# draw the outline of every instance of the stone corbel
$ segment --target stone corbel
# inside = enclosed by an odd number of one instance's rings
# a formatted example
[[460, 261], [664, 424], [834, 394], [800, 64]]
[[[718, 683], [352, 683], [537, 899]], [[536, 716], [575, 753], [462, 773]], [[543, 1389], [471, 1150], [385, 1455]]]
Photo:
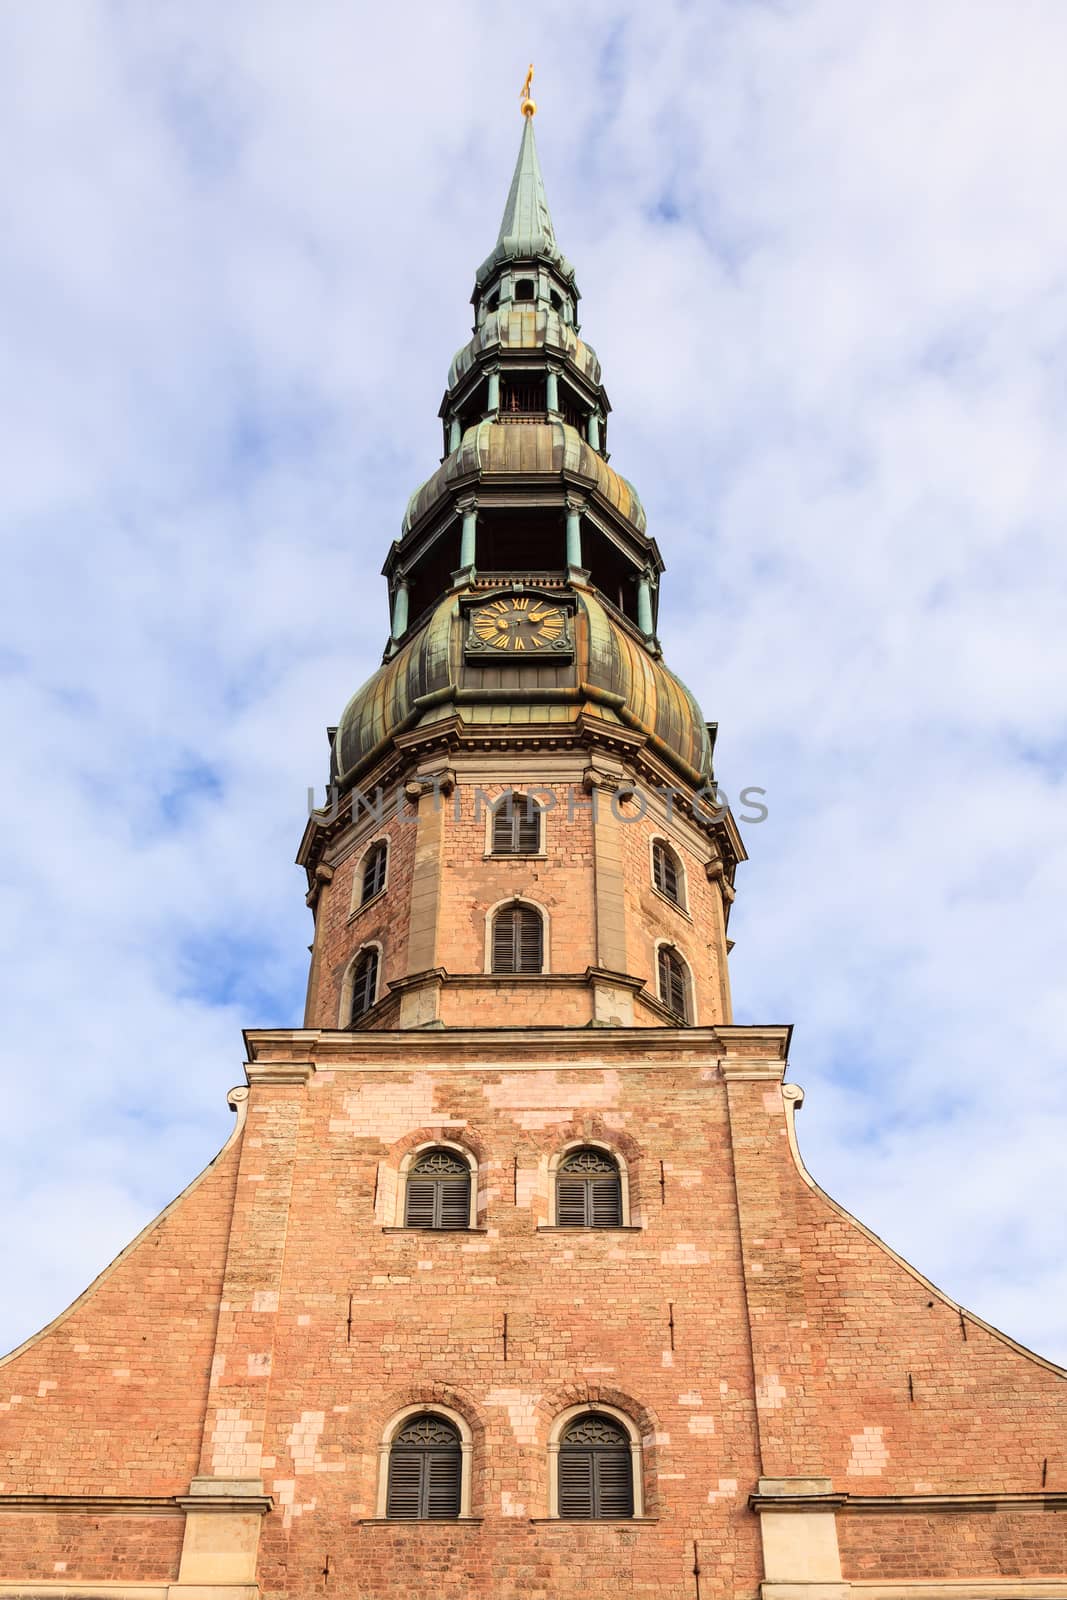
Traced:
[[726, 877], [725, 866], [720, 853], [718, 851], [705, 863], [705, 870], [708, 881], [718, 886], [725, 906], [732, 904], [737, 893]]

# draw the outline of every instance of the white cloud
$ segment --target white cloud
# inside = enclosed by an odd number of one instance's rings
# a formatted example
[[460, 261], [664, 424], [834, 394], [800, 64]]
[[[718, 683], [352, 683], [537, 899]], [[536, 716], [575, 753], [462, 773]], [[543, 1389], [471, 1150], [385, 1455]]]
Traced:
[[[0, 15], [0, 186], [3, 192], [7, 597], [2, 646], [4, 972], [10, 1062], [2, 1193], [14, 1282], [0, 1334], [11, 1342], [57, 1311], [222, 1142], [243, 1025], [296, 1019], [308, 926], [294, 852], [306, 786], [325, 777], [324, 728], [373, 666], [385, 632], [384, 595], [367, 584], [440, 446], [435, 412], [450, 355], [465, 340], [471, 273], [494, 238], [518, 135], [515, 90], [530, 55], [538, 61], [539, 141], [560, 241], [578, 267], [587, 332], [606, 365], [614, 462], [638, 487], [669, 565], [661, 619], [670, 659], [720, 725], [721, 781], [767, 787], [771, 818], [753, 829], [736, 911], [735, 996], [740, 1019], [797, 1021], [793, 1073], [810, 1091], [800, 1130], [811, 1169], [830, 1191], [958, 1298], [1046, 1353], [1067, 1358], [1067, 1303], [1060, 1248], [1064, 974], [1064, 487], [1067, 215], [1057, 202], [1067, 114], [1058, 80], [1067, 16], [1056, 4], [688, 5], [542, 5], [525, 36], [487, 4], [382, 10], [343, 4], [114, 7], [84, 3], [56, 30], [38, 7]], [[157, 797], [171, 791], [183, 822], [165, 827]]]

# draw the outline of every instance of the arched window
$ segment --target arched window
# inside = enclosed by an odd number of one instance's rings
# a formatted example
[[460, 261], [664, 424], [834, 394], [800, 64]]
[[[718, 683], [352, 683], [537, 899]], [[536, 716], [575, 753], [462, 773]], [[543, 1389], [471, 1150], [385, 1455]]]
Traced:
[[397, 1435], [390, 1447], [386, 1504], [386, 1517], [399, 1519], [454, 1519], [460, 1516], [462, 1461], [459, 1432], [451, 1422], [439, 1415], [428, 1413], [413, 1417]]
[[358, 955], [352, 979], [351, 1004], [349, 1019], [350, 1025], [356, 1023], [375, 1003], [377, 998], [380, 958], [377, 946], [368, 946]]
[[658, 979], [660, 1000], [682, 1023], [689, 1023], [691, 1019], [691, 1007], [689, 973], [685, 963], [677, 951], [671, 945], [661, 945], [658, 952]]
[[514, 287], [514, 297], [516, 301], [529, 301], [535, 299], [535, 285], [533, 280], [527, 279], [518, 279]]
[[404, 1221], [406, 1227], [441, 1230], [469, 1228], [470, 1222], [471, 1171], [468, 1165], [455, 1152], [442, 1148], [435, 1148], [421, 1152], [407, 1174]]
[[535, 908], [516, 902], [501, 908], [494, 916], [492, 927], [491, 972], [496, 973], [540, 973], [543, 969], [543, 926], [541, 917]]
[[385, 885], [388, 850], [386, 841], [379, 841], [373, 845], [364, 858], [360, 905], [365, 904], [382, 891]]
[[492, 816], [491, 849], [493, 855], [510, 855], [539, 854], [541, 847], [542, 809], [531, 796], [513, 792], [505, 796], [495, 805]]
[[589, 1147], [583, 1147], [570, 1152], [559, 1165], [556, 1181], [556, 1225], [564, 1227], [605, 1228], [622, 1226], [622, 1196], [618, 1164], [604, 1151]]
[[630, 1437], [614, 1418], [591, 1412], [579, 1416], [568, 1426], [560, 1442], [558, 1465], [558, 1511], [561, 1518], [596, 1519], [620, 1519], [632, 1517], [634, 1512], [633, 1457]]
[[683, 905], [682, 885], [683, 877], [678, 859], [673, 850], [661, 840], [654, 840], [652, 850], [652, 870], [654, 887], [662, 894], [676, 904]]

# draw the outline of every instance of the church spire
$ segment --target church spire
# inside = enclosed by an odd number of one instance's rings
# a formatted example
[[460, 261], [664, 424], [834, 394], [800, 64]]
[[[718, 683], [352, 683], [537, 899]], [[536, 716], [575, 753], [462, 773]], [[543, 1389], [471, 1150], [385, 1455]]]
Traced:
[[504, 264], [514, 262], [544, 263], [554, 270], [575, 295], [573, 267], [558, 246], [549, 208], [534, 135], [533, 116], [536, 107], [529, 95], [529, 74], [523, 93], [523, 131], [518, 155], [496, 243], [493, 250], [480, 266], [476, 275], [477, 291], [485, 292]]

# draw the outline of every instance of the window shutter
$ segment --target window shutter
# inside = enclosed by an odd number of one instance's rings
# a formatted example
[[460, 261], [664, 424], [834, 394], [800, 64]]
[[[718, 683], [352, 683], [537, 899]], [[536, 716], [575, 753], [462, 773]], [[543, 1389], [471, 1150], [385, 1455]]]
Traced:
[[494, 921], [492, 947], [492, 969], [494, 973], [508, 973], [516, 970], [515, 961], [513, 908], [506, 908], [498, 913]]
[[492, 853], [497, 854], [537, 854], [540, 844], [540, 807], [528, 796], [521, 794], [510, 794], [499, 803], [493, 816], [492, 839]]
[[518, 933], [518, 970], [522, 972], [540, 972], [542, 968], [542, 924], [540, 916], [533, 909], [519, 907], [517, 911]]
[[595, 1517], [606, 1519], [630, 1518], [633, 1514], [632, 1458], [628, 1444], [616, 1448], [593, 1451]]
[[351, 1023], [355, 1023], [366, 1012], [372, 1007], [376, 1000], [378, 967], [378, 951], [372, 948], [365, 951], [359, 958], [354, 976], [352, 992]]
[[465, 1229], [469, 1227], [470, 1219], [470, 1178], [466, 1180], [441, 1180], [436, 1184], [438, 1201], [436, 1226], [442, 1229]]
[[558, 1458], [558, 1503], [560, 1516], [572, 1518], [592, 1518], [595, 1514], [594, 1486], [592, 1452], [562, 1448]]
[[405, 1225], [409, 1227], [434, 1228], [435, 1197], [437, 1185], [434, 1180], [409, 1178], [406, 1189]]
[[586, 1187], [590, 1197], [589, 1207], [591, 1214], [590, 1221], [592, 1227], [599, 1228], [618, 1227], [622, 1224], [621, 1203], [621, 1187], [618, 1173], [588, 1180]]
[[421, 1514], [422, 1492], [422, 1461], [419, 1453], [399, 1450], [394, 1448], [390, 1454], [386, 1513], [389, 1518], [418, 1518]]
[[461, 1455], [458, 1449], [446, 1452], [432, 1452], [425, 1457], [424, 1515], [433, 1518], [457, 1518], [460, 1512], [461, 1468]]
[[586, 1207], [587, 1186], [583, 1180], [559, 1177], [557, 1191], [557, 1225], [562, 1226], [582, 1227], [589, 1225]]
[[384, 888], [387, 854], [387, 846], [382, 842], [372, 848], [367, 857], [364, 868], [361, 903], [365, 903]]
[[667, 946], [661, 946], [659, 953], [659, 979], [660, 999], [681, 1021], [688, 1021], [688, 1001], [685, 971], [681, 959], [674, 950]]
[[653, 846], [653, 875], [655, 887], [677, 904], [679, 900], [677, 867], [674, 858], [666, 846], [658, 842]]
[[590, 1413], [578, 1418], [569, 1428], [561, 1444], [558, 1461], [558, 1502], [560, 1517], [619, 1519], [633, 1516], [633, 1466], [629, 1439], [619, 1425], [609, 1418]]

